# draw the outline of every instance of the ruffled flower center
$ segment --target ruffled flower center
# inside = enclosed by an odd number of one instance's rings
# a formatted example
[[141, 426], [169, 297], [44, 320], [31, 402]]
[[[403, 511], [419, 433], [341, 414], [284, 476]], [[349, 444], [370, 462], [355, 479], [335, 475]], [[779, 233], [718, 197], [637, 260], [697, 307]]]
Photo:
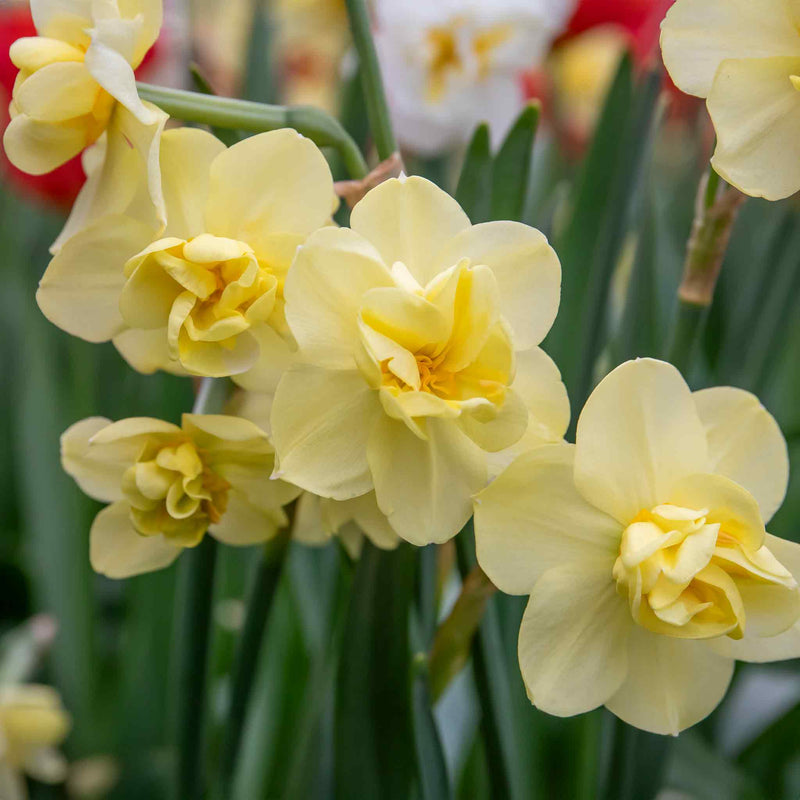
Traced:
[[136, 530], [144, 536], [161, 534], [183, 546], [190, 547], [200, 542], [209, 525], [219, 522], [227, 507], [230, 484], [218, 475], [207, 465], [202, 452], [190, 441], [181, 441], [166, 445], [148, 444], [135, 464], [124, 473], [121, 490], [131, 506], [131, 517]]
[[[19, 70], [13, 90], [9, 111], [12, 119], [21, 114], [41, 122], [53, 124], [70, 130], [83, 132], [86, 146], [96, 141], [107, 127], [115, 100], [93, 79], [85, 64], [86, 47], [44, 37], [28, 37], [15, 41], [9, 52], [12, 61]], [[36, 74], [35, 82], [27, 83]]]
[[[221, 374], [232, 374], [246, 370], [256, 358], [258, 350], [254, 342], [240, 339], [255, 325], [268, 322], [275, 309], [279, 285], [278, 279], [268, 266], [259, 261], [252, 249], [244, 242], [203, 234], [188, 241], [168, 239], [157, 242], [126, 264], [127, 285], [123, 291], [122, 314], [129, 327], [148, 329], [166, 327], [170, 355], [190, 371], [213, 375], [213, 363], [226, 360], [226, 351], [230, 354], [227, 373], [223, 367]], [[241, 352], [242, 358], [232, 355], [234, 351]], [[211, 358], [212, 370], [206, 368]]]
[[726, 635], [737, 640], [744, 635], [746, 620], [741, 590], [744, 585], [762, 584], [792, 588], [797, 586], [791, 575], [764, 545], [755, 551], [743, 543], [741, 535], [717, 522], [709, 523], [709, 509], [692, 509], [666, 504], [640, 512], [623, 533], [619, 555], [613, 567], [613, 574], [619, 593], [628, 599], [632, 615], [639, 624], [654, 632], [681, 638], [705, 639]]
[[414, 286], [406, 268], [398, 263], [392, 268], [399, 286], [372, 290], [365, 295], [359, 319], [363, 352], [357, 354], [357, 360], [367, 380], [381, 390], [384, 405], [391, 416], [402, 419], [426, 416], [458, 416], [467, 411], [487, 419], [493, 417], [504, 402], [514, 377], [514, 348], [508, 328], [500, 317], [496, 281], [489, 268], [469, 265], [466, 260], [436, 278], [424, 289]]

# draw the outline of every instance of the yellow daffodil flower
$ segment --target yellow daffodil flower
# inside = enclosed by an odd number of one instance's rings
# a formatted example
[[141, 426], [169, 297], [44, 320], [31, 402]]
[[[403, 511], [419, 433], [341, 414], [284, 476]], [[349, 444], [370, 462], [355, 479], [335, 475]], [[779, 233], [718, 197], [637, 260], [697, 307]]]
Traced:
[[94, 342], [111, 339], [133, 367], [144, 373], [160, 369], [217, 377], [253, 372], [242, 382], [255, 388], [274, 388], [274, 368], [288, 359], [291, 339], [283, 315], [283, 282], [297, 247], [312, 232], [330, 220], [334, 195], [331, 174], [323, 155], [312, 142], [289, 129], [260, 134], [228, 148], [210, 134], [192, 128], [167, 131], [160, 138], [160, 187], [163, 193], [165, 226], [159, 227], [150, 194], [140, 187], [153, 187], [153, 162], [131, 158], [125, 173], [139, 171], [124, 187], [119, 180], [97, 180], [103, 191], [93, 198], [95, 209], [115, 184], [116, 215], [91, 214], [93, 222], [81, 221], [81, 232], [67, 239], [44, 275], [36, 297], [42, 310], [53, 323], [73, 334]]
[[47, 173], [75, 156], [98, 139], [108, 126], [115, 104], [123, 104], [143, 126], [157, 125], [161, 115], [154, 107], [143, 104], [136, 90], [134, 71], [158, 37], [162, 21], [162, 0], [31, 0], [31, 9], [38, 36], [19, 39], [10, 48], [10, 60], [20, 70], [14, 87], [10, 110], [11, 121], [4, 134], [4, 145], [10, 161], [21, 170], [33, 174]]
[[427, 180], [413, 177], [389, 180], [370, 191], [353, 210], [350, 229], [322, 228], [300, 248], [285, 283], [286, 317], [299, 346], [298, 361], [282, 376], [272, 404], [271, 427], [279, 464], [278, 475], [317, 495], [343, 501], [375, 491], [378, 505], [400, 537], [416, 544], [445, 541], [453, 536], [471, 515], [471, 495], [486, 484], [489, 454], [512, 446], [532, 427], [544, 441], [559, 441], [569, 421], [568, 400], [556, 366], [537, 346], [549, 329], [557, 312], [560, 289], [560, 262], [542, 234], [521, 223], [495, 222], [473, 226], [455, 200]]
[[26, 774], [37, 780], [48, 783], [57, 783], [65, 780], [67, 769], [66, 761], [56, 748], [66, 737], [71, 725], [70, 717], [64, 709], [58, 693], [50, 687], [38, 685], [12, 685], [0, 687], [0, 796], [5, 800], [25, 800], [27, 794], [24, 778]]
[[711, 164], [723, 178], [746, 194], [777, 201], [800, 190], [800, 8], [783, 0], [676, 0], [662, 24], [661, 46], [665, 64], [675, 84], [685, 92], [707, 99], [708, 109], [717, 134], [717, 147]]
[[240, 418], [221, 415], [184, 414], [181, 427], [153, 418], [131, 418], [114, 423], [99, 417], [84, 419], [66, 430], [61, 439], [62, 465], [88, 495], [110, 505], [98, 514], [91, 529], [90, 552], [93, 569], [115, 579], [164, 568], [173, 562], [184, 548], [198, 545], [207, 531], [225, 544], [241, 546], [267, 541], [289, 522], [282, 507], [300, 494], [296, 487], [269, 478], [274, 462], [274, 452], [265, 434], [251, 422]]
[[531, 701], [542, 710], [564, 717], [604, 706], [630, 725], [655, 733], [675, 734], [706, 717], [720, 703], [731, 679], [735, 659], [763, 662], [800, 656], [800, 590], [800, 546], [765, 533], [765, 525], [783, 501], [788, 481], [788, 450], [777, 424], [752, 394], [725, 386], [692, 393], [675, 368], [661, 361], [643, 360], [623, 364], [602, 381], [587, 402], [579, 421], [575, 446], [564, 443], [536, 448], [521, 456], [474, 500], [478, 562], [497, 586], [508, 593], [531, 595], [519, 634], [519, 662]]

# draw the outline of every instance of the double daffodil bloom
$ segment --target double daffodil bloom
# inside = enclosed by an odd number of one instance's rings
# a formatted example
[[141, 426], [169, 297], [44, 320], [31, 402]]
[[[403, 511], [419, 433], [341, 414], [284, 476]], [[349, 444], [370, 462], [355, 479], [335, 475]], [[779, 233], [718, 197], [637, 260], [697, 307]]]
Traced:
[[66, 737], [71, 725], [70, 717], [64, 709], [58, 693], [45, 685], [20, 685], [0, 686], [0, 796], [5, 800], [25, 800], [27, 795], [24, 774], [44, 783], [57, 783], [64, 780], [67, 770], [66, 761], [57, 749]]
[[[296, 249], [310, 233], [329, 222], [334, 198], [331, 173], [322, 154], [311, 141], [288, 129], [264, 133], [227, 148], [212, 135], [199, 130], [184, 129], [165, 132], [160, 138], [160, 185], [163, 193], [166, 227], [154, 228], [152, 206], [143, 188], [134, 195], [127, 188], [128, 204], [117, 216], [99, 216], [64, 244], [42, 279], [37, 299], [45, 315], [58, 326], [91, 342], [111, 339], [132, 366], [143, 373], [161, 369], [215, 377], [238, 375], [256, 367], [244, 382], [257, 388], [274, 389], [274, 371], [289, 358], [291, 338], [283, 316], [283, 283]], [[153, 186], [147, 163], [138, 160], [139, 175], [133, 186]]]
[[784, 0], [676, 0], [662, 24], [661, 46], [665, 65], [676, 85], [683, 91], [706, 99], [717, 136], [717, 147], [712, 162], [714, 168], [723, 178], [746, 194], [777, 201], [800, 190], [800, 23], [800, 7]]
[[269, 540], [288, 522], [283, 506], [298, 496], [300, 490], [283, 482], [268, 479], [274, 465], [274, 452], [265, 434], [251, 422], [240, 418], [221, 415], [184, 414], [181, 427], [153, 418], [132, 418], [113, 423], [103, 418], [89, 418], [76, 423], [63, 434], [61, 442], [62, 465], [88, 495], [110, 505], [98, 514], [90, 531], [90, 559], [94, 570], [115, 579], [164, 568], [173, 562], [184, 548], [198, 545], [207, 531], [219, 541], [241, 547]]
[[10, 161], [21, 170], [33, 174], [42, 174], [57, 168], [96, 141], [108, 126], [115, 104], [122, 103], [144, 126], [158, 125], [160, 111], [142, 103], [137, 94], [134, 71], [158, 37], [162, 20], [162, 0], [31, 0], [31, 9], [38, 36], [19, 39], [10, 48], [10, 59], [19, 70], [10, 107], [11, 121], [4, 134], [4, 145]]
[[399, 536], [415, 544], [444, 541], [453, 536], [471, 515], [471, 495], [486, 484], [489, 452], [504, 450], [532, 430], [541, 441], [559, 441], [569, 421], [568, 400], [556, 366], [537, 346], [551, 326], [559, 305], [560, 262], [542, 234], [523, 224], [502, 221], [473, 226], [457, 203], [431, 182], [415, 177], [389, 180], [370, 191], [353, 210], [350, 229], [326, 228], [314, 233], [300, 249], [285, 284], [286, 318], [299, 345], [298, 361], [282, 376], [272, 403], [271, 430], [279, 463], [278, 475], [318, 495], [344, 501], [375, 491], [378, 506]]
[[564, 717], [604, 706], [630, 725], [655, 733], [675, 734], [706, 717], [724, 697], [736, 659], [764, 662], [800, 656], [799, 546], [766, 533], [764, 526], [781, 504], [788, 484], [788, 452], [778, 425], [752, 394], [730, 387], [691, 392], [674, 366], [656, 360], [624, 363], [601, 382], [587, 402], [579, 421], [575, 446], [564, 443], [536, 448], [521, 456], [474, 500], [478, 562], [497, 586], [510, 594], [531, 594], [519, 635], [519, 662], [531, 701], [543, 710]]

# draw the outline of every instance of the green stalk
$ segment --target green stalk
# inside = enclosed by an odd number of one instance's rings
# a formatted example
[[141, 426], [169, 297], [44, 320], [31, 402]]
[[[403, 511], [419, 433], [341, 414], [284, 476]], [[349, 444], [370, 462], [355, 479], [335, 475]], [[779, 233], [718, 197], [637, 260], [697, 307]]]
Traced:
[[249, 601], [248, 608], [234, 667], [231, 698], [221, 758], [219, 780], [219, 798], [232, 797], [233, 781], [250, 699], [270, 611], [285, 561], [291, 536], [291, 512], [290, 521], [264, 548]]
[[352, 179], [362, 179], [367, 173], [367, 165], [358, 147], [337, 120], [318, 109], [310, 106], [277, 106], [224, 97], [220, 97], [182, 90], [164, 88], [138, 82], [137, 86], [140, 98], [153, 103], [170, 115], [186, 122], [206, 124], [212, 127], [227, 128], [255, 133], [289, 127], [312, 139], [319, 147], [333, 147], [338, 151]]
[[359, 60], [359, 65], [367, 113], [378, 157], [382, 161], [387, 159], [398, 150], [392, 127], [391, 120], [382, 81], [380, 68], [371, 32], [369, 15], [365, 0], [345, 0], [352, 36]]
[[673, 364], [682, 374], [686, 375], [691, 367], [709, 312], [709, 306], [692, 303], [679, 298], [673, 319], [666, 352], [666, 360]]
[[[173, 791], [173, 800], [200, 800], [204, 796], [205, 784], [203, 748], [208, 662], [217, 542], [207, 534], [199, 544], [182, 555], [180, 581], [176, 599], [179, 616], [177, 662], [174, 693], [177, 702], [176, 763]], [[215, 413], [223, 409], [230, 387], [230, 381], [204, 378], [199, 388], [193, 410], [195, 414]]]

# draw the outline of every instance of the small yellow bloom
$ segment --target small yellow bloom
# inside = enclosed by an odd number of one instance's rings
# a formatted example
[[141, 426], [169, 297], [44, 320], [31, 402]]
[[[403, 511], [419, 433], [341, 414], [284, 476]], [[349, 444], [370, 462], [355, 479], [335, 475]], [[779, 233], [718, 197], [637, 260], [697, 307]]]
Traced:
[[470, 516], [470, 496], [488, 480], [488, 454], [514, 445], [531, 429], [544, 441], [558, 441], [565, 431], [569, 415], [568, 400], [556, 366], [536, 345], [544, 338], [557, 312], [560, 284], [560, 263], [542, 233], [520, 223], [498, 222], [473, 226], [455, 201], [429, 181], [415, 177], [388, 181], [369, 192], [353, 211], [350, 229], [323, 228], [300, 248], [285, 285], [286, 316], [299, 347], [298, 362], [282, 376], [272, 406], [271, 425], [282, 477], [320, 496], [343, 501], [375, 491], [378, 505], [398, 535], [418, 545], [452, 537]]
[[66, 737], [71, 725], [70, 717], [64, 709], [58, 693], [50, 687], [38, 685], [13, 685], [0, 687], [0, 796], [5, 800], [23, 800], [27, 797], [23, 773], [43, 782], [55, 783], [65, 780], [67, 768], [66, 761], [56, 748]]
[[[133, 367], [145, 373], [160, 369], [216, 377], [252, 372], [241, 382], [253, 388], [274, 389], [274, 365], [288, 360], [292, 342], [283, 315], [283, 284], [296, 249], [310, 233], [329, 222], [334, 194], [331, 174], [323, 155], [311, 141], [288, 129], [260, 134], [227, 148], [212, 135], [196, 129], [166, 131], [160, 138], [160, 188], [163, 194], [166, 227], [158, 225], [158, 214], [144, 192], [153, 185], [153, 162], [128, 156], [124, 172], [136, 176], [124, 186], [119, 179], [99, 181], [106, 194], [126, 198], [127, 205], [112, 216], [98, 216], [65, 242], [43, 277], [36, 299], [47, 317], [62, 328], [91, 342], [111, 339]], [[121, 166], [125, 157], [121, 152], [116, 160]], [[106, 168], [113, 177], [115, 166]]]
[[549, 713], [568, 717], [603, 705], [629, 724], [656, 733], [675, 734], [703, 719], [719, 704], [731, 679], [735, 659], [760, 662], [800, 657], [800, 546], [765, 533], [765, 525], [783, 501], [788, 481], [787, 447], [774, 419], [749, 392], [725, 387], [692, 393], [674, 367], [661, 361], [643, 360], [623, 364], [604, 379], [590, 397], [579, 419], [576, 444], [543, 445], [521, 456], [474, 500], [478, 562], [497, 586], [508, 593], [531, 595], [519, 635], [519, 663], [532, 702]]
[[717, 136], [717, 147], [712, 162], [714, 168], [723, 178], [746, 194], [777, 201], [800, 190], [800, 18], [797, 5], [781, 0], [676, 0], [662, 24], [661, 46], [665, 64], [673, 80], [681, 90], [706, 99]]
[[10, 47], [10, 59], [19, 70], [10, 107], [11, 122], [4, 135], [4, 145], [10, 161], [21, 170], [34, 174], [46, 173], [58, 167], [96, 141], [108, 126], [116, 102], [122, 104], [144, 125], [155, 125], [163, 114], [153, 107], [144, 105], [138, 97], [133, 72], [158, 37], [162, 19], [162, 0], [106, 0], [90, 3], [83, 0], [31, 0], [31, 9], [38, 36], [19, 39]]
[[103, 418], [88, 418], [70, 427], [61, 437], [62, 465], [88, 495], [111, 504], [98, 514], [92, 527], [90, 544], [92, 565], [96, 571], [116, 579], [164, 568], [173, 562], [183, 548], [197, 546], [207, 531], [217, 539], [231, 545], [244, 546], [268, 540], [288, 521], [282, 507], [300, 494], [297, 488], [268, 478], [274, 466], [274, 452], [265, 434], [250, 421], [230, 416], [184, 414], [181, 427], [155, 419], [133, 418], [113, 423]]

